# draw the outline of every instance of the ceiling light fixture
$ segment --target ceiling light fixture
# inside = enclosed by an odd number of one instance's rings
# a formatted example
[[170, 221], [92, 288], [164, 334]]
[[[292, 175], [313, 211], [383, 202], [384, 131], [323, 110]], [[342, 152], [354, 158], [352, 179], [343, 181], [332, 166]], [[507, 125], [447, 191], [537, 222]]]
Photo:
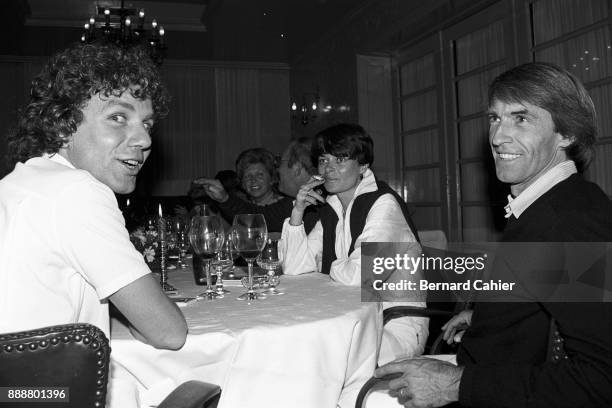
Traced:
[[[306, 126], [310, 122], [314, 121], [317, 117], [317, 113], [320, 107], [320, 97], [318, 91], [313, 93], [314, 92], [306, 93], [302, 94], [302, 102], [299, 108], [297, 104], [294, 100], [291, 105], [291, 110], [293, 119], [297, 121], [299, 118], [302, 125]], [[298, 116], [298, 109], [300, 113]]]
[[96, 10], [98, 21], [92, 16], [84, 26], [84, 32], [81, 37], [81, 43], [91, 43], [98, 42], [115, 44], [125, 49], [139, 45], [147, 48], [152, 60], [159, 66], [163, 61], [167, 47], [165, 41], [165, 29], [157, 23], [156, 19], [152, 20], [149, 30], [145, 29], [145, 14], [144, 9], [128, 8], [124, 7], [124, 0], [121, 0], [121, 7], [96, 5]]

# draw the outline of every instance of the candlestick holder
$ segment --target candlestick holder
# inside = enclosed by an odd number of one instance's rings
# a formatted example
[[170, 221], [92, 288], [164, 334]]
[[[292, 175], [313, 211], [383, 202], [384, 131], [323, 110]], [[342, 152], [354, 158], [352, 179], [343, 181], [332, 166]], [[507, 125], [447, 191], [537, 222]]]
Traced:
[[167, 225], [166, 221], [163, 217], [159, 217], [158, 224], [159, 241], [160, 249], [160, 284], [164, 292], [176, 292], [176, 288], [175, 288], [167, 282], [167, 241], [166, 232]]

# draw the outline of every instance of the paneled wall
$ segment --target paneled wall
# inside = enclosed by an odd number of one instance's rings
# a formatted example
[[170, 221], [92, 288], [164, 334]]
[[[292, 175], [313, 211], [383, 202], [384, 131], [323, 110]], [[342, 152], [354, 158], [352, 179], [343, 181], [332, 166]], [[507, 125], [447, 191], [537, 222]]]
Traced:
[[445, 173], [443, 129], [441, 118], [444, 114], [440, 109], [443, 89], [439, 80], [438, 68], [441, 55], [434, 51], [438, 40], [435, 36], [425, 40], [420, 47], [413, 48], [396, 59], [397, 97], [398, 149], [400, 153], [402, 194], [416, 209], [414, 216], [416, 222], [420, 229], [441, 229], [448, 224], [446, 209], [447, 205], [446, 188], [443, 177]]
[[[236, 156], [246, 148], [264, 146], [279, 154], [290, 139], [290, 119], [287, 107], [289, 99], [289, 70], [287, 65], [270, 63], [233, 63], [190, 61], [166, 61], [162, 67], [162, 73], [166, 80], [172, 99], [169, 116], [160, 123], [153, 134], [154, 144], [153, 151], [139, 179], [137, 190], [138, 194], [171, 195], [185, 194], [192, 178], [204, 175], [213, 176], [220, 169], [233, 169]], [[5, 96], [0, 105], [0, 127], [2, 131], [0, 142], [0, 154], [6, 155], [6, 128], [14, 122], [15, 112], [25, 102], [31, 79], [39, 70], [44, 60], [39, 58], [0, 57], [0, 88]]]
[[449, 84], [454, 91], [450, 96], [453, 109], [446, 114], [449, 118], [447, 130], [448, 154], [453, 163], [449, 163], [449, 174], [453, 181], [451, 192], [451, 227], [456, 238], [467, 241], [496, 241], [504, 224], [503, 209], [508, 189], [497, 181], [488, 143], [488, 124], [485, 113], [488, 107], [488, 86], [496, 76], [515, 64], [513, 60], [512, 28], [504, 18], [511, 13], [511, 2], [506, 1], [486, 9], [458, 23], [441, 33], [442, 39], [444, 58], [449, 61], [450, 72], [446, 72]]
[[587, 171], [586, 176], [600, 185], [608, 195], [612, 197], [612, 120], [609, 113], [612, 108], [612, 37], [610, 31], [610, 2], [606, 0], [591, 0], [586, 2], [567, 0], [538, 0], [526, 5], [530, 10], [530, 17], [527, 21], [533, 28], [531, 55], [534, 60], [553, 62], [567, 69], [583, 81], [593, 99], [598, 115], [598, 129], [599, 135], [595, 150], [595, 160]]
[[374, 172], [379, 179], [387, 181], [392, 188], [397, 189], [401, 188], [401, 184], [396, 179], [399, 156], [395, 148], [393, 115], [392, 82], [390, 74], [392, 61], [390, 57], [366, 56], [357, 55], [357, 76], [359, 85], [358, 108], [359, 122], [369, 133], [374, 141]]

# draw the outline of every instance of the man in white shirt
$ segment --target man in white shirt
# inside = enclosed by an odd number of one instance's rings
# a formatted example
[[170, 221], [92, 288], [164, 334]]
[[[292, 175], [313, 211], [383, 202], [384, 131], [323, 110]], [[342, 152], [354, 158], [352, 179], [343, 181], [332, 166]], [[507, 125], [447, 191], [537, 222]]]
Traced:
[[109, 336], [108, 301], [112, 302], [130, 322], [132, 331], [137, 338], [158, 348], [178, 349], [185, 343], [187, 328], [182, 312], [164, 294], [142, 258], [130, 242], [123, 218], [113, 193], [129, 193], [134, 190], [137, 175], [151, 151], [151, 130], [156, 120], [166, 115], [168, 97], [155, 66], [143, 50], [96, 45], [80, 45], [54, 55], [33, 82], [29, 102], [23, 110], [16, 129], [9, 137], [9, 157], [15, 169], [0, 181], [0, 332], [19, 331], [57, 324], [83, 322], [98, 326]]

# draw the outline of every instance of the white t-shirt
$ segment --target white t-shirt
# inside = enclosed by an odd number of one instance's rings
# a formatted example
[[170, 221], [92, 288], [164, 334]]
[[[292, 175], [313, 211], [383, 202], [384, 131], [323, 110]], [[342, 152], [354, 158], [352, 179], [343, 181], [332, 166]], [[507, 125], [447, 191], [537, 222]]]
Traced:
[[51, 325], [82, 322], [96, 325], [110, 337], [107, 297], [150, 272], [142, 256], [131, 244], [124, 220], [112, 191], [86, 171], [76, 169], [66, 160], [57, 154], [30, 159], [24, 164], [18, 163], [13, 171], [0, 181], [0, 333], [32, 329]]

